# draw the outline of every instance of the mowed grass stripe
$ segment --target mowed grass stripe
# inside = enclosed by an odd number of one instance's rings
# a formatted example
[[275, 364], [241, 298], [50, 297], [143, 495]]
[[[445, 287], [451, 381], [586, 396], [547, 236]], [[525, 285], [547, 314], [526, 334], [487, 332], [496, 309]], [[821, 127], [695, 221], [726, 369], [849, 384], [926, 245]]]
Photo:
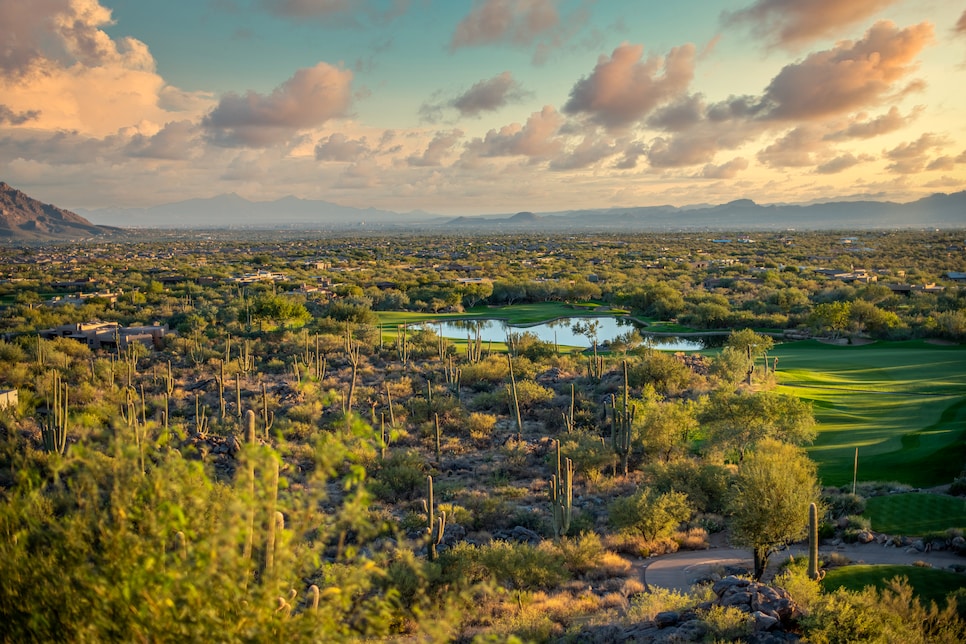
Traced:
[[949, 482], [966, 464], [966, 348], [957, 346], [938, 346], [919, 341], [884, 343], [860, 346], [837, 346], [808, 341], [777, 345], [770, 355], [778, 358], [779, 391], [795, 395], [812, 403], [819, 426], [819, 436], [809, 452], [819, 465], [819, 473], [825, 484], [842, 485], [851, 482], [855, 448], [859, 447], [859, 480], [896, 480], [918, 486], [928, 486]]
[[870, 519], [872, 529], [879, 532], [910, 536], [920, 536], [942, 532], [948, 529], [966, 529], [966, 499], [947, 495], [918, 493], [869, 497], [864, 515]]
[[896, 577], [905, 577], [922, 604], [927, 606], [933, 601], [940, 607], [945, 607], [947, 595], [966, 586], [966, 576], [948, 571], [907, 565], [855, 565], [830, 569], [821, 583], [826, 592], [841, 588], [856, 592], [870, 586], [881, 590], [887, 586], [889, 581]]

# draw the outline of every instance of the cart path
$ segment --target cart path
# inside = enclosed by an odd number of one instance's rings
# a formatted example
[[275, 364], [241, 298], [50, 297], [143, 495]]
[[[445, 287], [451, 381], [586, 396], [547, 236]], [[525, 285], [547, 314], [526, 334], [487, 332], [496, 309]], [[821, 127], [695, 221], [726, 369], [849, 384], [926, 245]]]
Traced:
[[[738, 566], [751, 571], [753, 567], [753, 556], [750, 550], [727, 547], [713, 547], [707, 550], [679, 552], [643, 561], [640, 565], [645, 587], [659, 587], [683, 592], [689, 590], [695, 580], [709, 575], [726, 566]], [[833, 553], [837, 553], [849, 559], [855, 564], [889, 564], [910, 565], [914, 562], [921, 561], [931, 564], [933, 568], [942, 569], [955, 564], [966, 565], [966, 558], [950, 551], [908, 552], [903, 548], [883, 546], [874, 542], [870, 544], [848, 544], [820, 547], [819, 559], [826, 559]], [[764, 581], [769, 581], [779, 567], [789, 557], [808, 557], [805, 544], [797, 544], [771, 555]]]

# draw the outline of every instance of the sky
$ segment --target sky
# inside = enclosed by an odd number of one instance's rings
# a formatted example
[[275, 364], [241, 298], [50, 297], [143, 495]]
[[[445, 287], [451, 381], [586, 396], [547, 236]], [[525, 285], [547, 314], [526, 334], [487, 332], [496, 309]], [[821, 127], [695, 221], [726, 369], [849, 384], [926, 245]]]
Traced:
[[356, 207], [462, 215], [661, 205], [715, 204], [748, 197], [759, 203], [807, 203], [843, 199], [910, 201], [930, 194], [966, 190], [966, 5], [946, 0], [416, 0], [0, 0], [0, 179], [36, 198], [66, 208], [140, 207], [233, 193], [257, 202], [292, 196]]

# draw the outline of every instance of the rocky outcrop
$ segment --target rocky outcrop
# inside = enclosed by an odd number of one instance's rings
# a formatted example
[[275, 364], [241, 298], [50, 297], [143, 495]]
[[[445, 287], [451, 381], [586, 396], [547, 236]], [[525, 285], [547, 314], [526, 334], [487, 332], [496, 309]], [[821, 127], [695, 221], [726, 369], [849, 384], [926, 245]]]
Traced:
[[742, 641], [763, 643], [796, 642], [801, 640], [796, 632], [798, 620], [802, 617], [802, 611], [786, 591], [741, 577], [729, 576], [718, 581], [712, 586], [717, 599], [684, 611], [665, 611], [657, 614], [653, 620], [629, 626], [610, 625], [598, 627], [588, 627], [567, 641], [591, 644], [610, 642], [620, 643], [641, 642], [698, 642], [717, 637], [711, 626], [703, 617], [714, 607], [731, 607], [746, 614]]

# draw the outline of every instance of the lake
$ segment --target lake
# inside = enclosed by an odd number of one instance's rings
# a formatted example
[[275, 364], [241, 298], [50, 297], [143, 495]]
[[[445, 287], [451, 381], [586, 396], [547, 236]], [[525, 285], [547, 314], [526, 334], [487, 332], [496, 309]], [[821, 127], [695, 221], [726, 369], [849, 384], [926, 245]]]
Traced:
[[720, 346], [724, 336], [706, 336], [691, 338], [675, 336], [657, 336], [647, 334], [646, 327], [626, 317], [573, 317], [527, 326], [514, 326], [500, 320], [463, 320], [435, 322], [413, 325], [429, 327], [444, 337], [455, 339], [465, 339], [468, 334], [475, 339], [477, 326], [483, 342], [505, 342], [508, 333], [532, 333], [542, 341], [563, 346], [592, 347], [592, 343], [588, 338], [572, 329], [575, 323], [597, 322], [598, 347], [636, 328], [644, 340], [656, 349], [671, 351], [696, 351], [713, 346]]

